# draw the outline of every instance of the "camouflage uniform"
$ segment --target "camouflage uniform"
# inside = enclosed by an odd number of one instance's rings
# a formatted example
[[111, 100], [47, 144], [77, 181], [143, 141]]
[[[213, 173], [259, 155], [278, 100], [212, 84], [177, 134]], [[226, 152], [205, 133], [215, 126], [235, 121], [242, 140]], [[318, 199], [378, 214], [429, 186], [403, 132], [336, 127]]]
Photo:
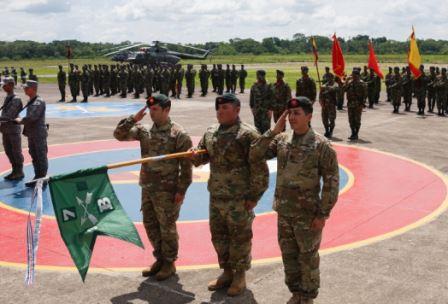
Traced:
[[210, 73], [207, 69], [207, 67], [206, 65], [202, 65], [202, 67], [199, 73], [199, 76], [201, 88], [201, 96], [206, 96], [208, 91], [208, 87], [209, 83]]
[[[133, 72], [134, 88], [134, 98], [139, 98], [141, 93], [143, 93], [144, 81], [143, 76], [140, 70], [136, 65]], [[167, 91], [165, 95], [167, 95], [168, 92]]]
[[239, 76], [238, 74], [239, 81], [240, 93], [244, 93], [245, 87], [245, 80], [247, 77], [247, 72], [244, 68], [244, 66], [243, 65], [239, 71]]
[[111, 95], [116, 95], [118, 90], [118, 82], [117, 73], [115, 69], [115, 65], [112, 65], [110, 71], [110, 81]]
[[188, 65], [187, 70], [185, 73], [185, 77], [187, 88], [187, 97], [190, 98], [191, 98], [194, 93], [195, 85], [195, 80], [196, 72], [195, 68], [194, 70], [192, 65]]
[[322, 107], [321, 116], [322, 114], [322, 120], [324, 127], [326, 131], [325, 136], [331, 138], [335, 125], [336, 115], [337, 97], [339, 90], [339, 85], [332, 80], [328, 80], [322, 88], [319, 99]]
[[99, 96], [100, 94], [100, 72], [97, 65], [94, 65], [94, 69], [92, 73], [93, 75], [93, 84], [95, 92], [95, 96]]
[[443, 73], [439, 77], [435, 85], [438, 115], [443, 116], [445, 116], [445, 112], [447, 107], [448, 93], [448, 81], [446, 73], [446, 72], [443, 67], [442, 72]]
[[151, 67], [147, 67], [146, 71], [145, 69], [144, 80], [146, 92], [146, 97], [148, 98], [152, 96], [153, 86], [154, 72], [152, 68]]
[[83, 72], [81, 76], [81, 89], [83, 97], [83, 101], [81, 102], [87, 102], [90, 91], [90, 80], [91, 76], [85, 65], [83, 68]]
[[206, 149], [208, 154], [200, 155], [192, 161], [196, 167], [210, 162], [210, 177], [208, 181], [208, 189], [210, 193], [210, 227], [213, 244], [218, 256], [220, 268], [230, 268], [235, 271], [248, 270], [251, 265], [251, 255], [252, 223], [255, 216], [253, 210], [249, 211], [244, 208], [247, 200], [258, 202], [268, 185], [268, 168], [265, 160], [248, 160], [251, 142], [259, 137], [257, 131], [251, 126], [239, 121], [230, 127], [215, 125], [208, 128], [198, 145], [198, 149]]
[[24, 68], [20, 68], [20, 75], [22, 84], [25, 84], [27, 76], [26, 72], [25, 72]]
[[[2, 141], [5, 153], [12, 166], [13, 172], [23, 172], [23, 164], [24, 160], [22, 152], [21, 143], [21, 126], [12, 121], [10, 122], [0, 122], [0, 131], [2, 134]], [[20, 98], [13, 93], [6, 96], [4, 102], [2, 106], [2, 110], [0, 118], [2, 120], [13, 120], [18, 117], [20, 112], [22, 109], [22, 102]]]
[[425, 73], [423, 71], [421, 75], [421, 76], [416, 79], [413, 80], [413, 82], [414, 92], [417, 99], [418, 113], [418, 114], [423, 115], [425, 110], [426, 104], [426, 97], [427, 87], [429, 80]]
[[216, 82], [217, 75], [217, 71], [216, 64], [213, 64], [212, 68], [210, 72], [210, 77], [211, 79], [213, 92], [216, 92], [217, 90], [217, 80]]
[[385, 77], [385, 81], [387, 97], [387, 101], [392, 101], [391, 87], [390, 89], [391, 84], [393, 84], [393, 80], [394, 74], [393, 76], [392, 70], [389, 70], [389, 72]]
[[231, 93], [235, 93], [236, 92], [236, 88], [238, 79], [238, 74], [239, 74], [237, 70], [236, 69], [235, 65], [232, 65], [232, 70], [230, 72], [230, 77], [231, 89]]
[[[332, 209], [337, 201], [339, 189], [339, 177], [337, 156], [328, 140], [315, 133], [311, 127], [305, 135], [296, 135], [293, 130], [281, 133], [275, 136], [270, 130], [252, 144], [250, 155], [251, 160], [277, 158], [277, 177], [273, 208], [278, 214], [278, 240], [282, 254], [285, 274], [285, 282], [291, 292], [298, 293], [304, 298], [313, 298], [317, 297], [320, 284], [319, 257], [318, 250], [320, 246], [323, 231], [311, 229], [311, 224], [315, 218], [328, 218]], [[323, 184], [321, 189], [320, 181], [322, 177]]]
[[72, 67], [71, 65], [70, 70], [68, 77], [68, 81], [71, 95], [72, 95], [72, 102], [76, 102], [77, 97], [76, 88], [76, 76], [75, 71], [73, 65]]
[[120, 97], [122, 98], [126, 98], [127, 96], [127, 85], [128, 75], [124, 66], [122, 66], [119, 73], [119, 87], [121, 92]]
[[225, 73], [223, 69], [221, 64], [218, 64], [218, 66], [216, 78], [217, 83], [218, 95], [222, 95], [224, 91], [224, 87]]
[[348, 115], [350, 127], [352, 131], [352, 137], [354, 134], [356, 138], [361, 126], [361, 121], [362, 111], [365, 105], [364, 104], [367, 94], [367, 87], [365, 83], [360, 80], [356, 82], [352, 80], [347, 83], [344, 89], [345, 89], [347, 96], [347, 103]]
[[430, 71], [429, 79], [429, 83], [427, 89], [428, 109], [428, 111], [432, 113], [434, 110], [434, 109], [436, 102], [436, 94], [435, 85], [437, 81], [437, 75], [435, 74], [435, 70], [432, 68]]
[[393, 114], [394, 113], [398, 113], [399, 111], [399, 107], [401, 106], [402, 90], [402, 78], [400, 74], [399, 73], [395, 73], [393, 77], [391, 79], [391, 84], [389, 87], [391, 91], [392, 104], [394, 108]]
[[35, 178], [45, 177], [47, 175], [48, 167], [48, 162], [47, 155], [48, 151], [47, 142], [47, 127], [45, 121], [45, 117], [46, 105], [44, 100], [39, 96], [37, 96], [28, 102], [26, 110], [26, 115], [22, 120], [22, 124], [24, 124], [23, 133], [28, 139], [28, 145], [29, 153], [31, 156], [35, 174]]
[[271, 120], [268, 113], [272, 108], [273, 91], [271, 86], [264, 81], [259, 81], [254, 83], [250, 91], [250, 107], [252, 110], [254, 117], [254, 122], [256, 129], [262, 134], [266, 131], [270, 129], [271, 124]]
[[273, 111], [274, 121], [276, 123], [281, 115], [286, 110], [288, 101], [291, 99], [291, 89], [287, 83], [282, 80], [283, 81], [277, 81], [273, 86], [273, 103], [272, 107]]
[[226, 93], [229, 93], [231, 90], [231, 72], [230, 67], [227, 63], [227, 66], [225, 72], [225, 79]]
[[59, 71], [57, 75], [58, 86], [61, 96], [60, 102], [64, 102], [65, 101], [65, 97], [66, 91], [65, 93], [66, 81], [66, 73], [62, 68], [62, 66], [60, 66], [59, 69]]
[[402, 78], [402, 87], [403, 101], [405, 105], [405, 111], [410, 111], [412, 103], [413, 85], [412, 77], [410, 73], [411, 72], [404, 74]]
[[[192, 181], [192, 168], [191, 163], [188, 159], [182, 158], [142, 164], [140, 172], [140, 179], [139, 183], [142, 188], [142, 202], [141, 209], [143, 216], [143, 223], [148, 237], [154, 250], [153, 254], [156, 259], [171, 262], [176, 261], [178, 254], [178, 235], [176, 224], [181, 206], [173, 201], [176, 193], [185, 194]], [[127, 141], [136, 140], [140, 141], [141, 154], [142, 158], [187, 151], [192, 145], [191, 139], [181, 126], [170, 120], [164, 125], [158, 127], [154, 124], [151, 129], [135, 122], [132, 115], [128, 118], [120, 121], [114, 132], [114, 137], [121, 141]]]
[[316, 85], [314, 80], [308, 76], [301, 78], [297, 80], [296, 85], [296, 97], [300, 96], [304, 96], [307, 97], [314, 103], [316, 99]]

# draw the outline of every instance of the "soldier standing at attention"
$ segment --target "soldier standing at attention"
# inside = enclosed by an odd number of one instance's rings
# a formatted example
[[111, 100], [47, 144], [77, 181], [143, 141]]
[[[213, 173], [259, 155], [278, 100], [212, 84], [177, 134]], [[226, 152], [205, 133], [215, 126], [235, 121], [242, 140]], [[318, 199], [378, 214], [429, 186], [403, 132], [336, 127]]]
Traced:
[[222, 95], [224, 91], [225, 71], [222, 68], [222, 64], [218, 64], [217, 67], [218, 67], [217, 72], [217, 76], [218, 94], [221, 95]]
[[229, 93], [231, 90], [231, 74], [230, 65], [228, 64], [226, 65], [225, 76], [225, 81], [226, 89], [226, 93]]
[[328, 66], [326, 67], [325, 68], [325, 73], [322, 78], [322, 85], [324, 85], [331, 79], [329, 78], [333, 78], [334, 81], [334, 75], [330, 72], [330, 68]]
[[213, 64], [212, 68], [210, 72], [211, 76], [211, 80], [212, 84], [213, 92], [216, 92], [217, 91], [216, 72], [217, 71], [216, 64]]
[[65, 97], [66, 91], [65, 93], [66, 81], [66, 73], [63, 69], [62, 65], [59, 65], [59, 71], [57, 75], [58, 85], [61, 96], [61, 100], [60, 98], [59, 102], [65, 102]]
[[184, 69], [183, 69], [181, 64], [177, 64], [176, 67], [176, 71], [175, 75], [176, 79], [176, 98], [179, 99], [182, 91], [182, 86], [185, 73]]
[[244, 93], [245, 89], [245, 81], [247, 77], [247, 72], [244, 68], [244, 65], [241, 65], [241, 70], [240, 68], [239, 75], [238, 74], [239, 81], [240, 93]]
[[71, 95], [72, 95], [72, 100], [69, 102], [75, 102], [77, 101], [76, 86], [76, 77], [73, 64], [70, 64], [70, 69], [68, 77], [68, 81]]
[[413, 88], [413, 84], [411, 72], [409, 67], [406, 67], [406, 71], [402, 78], [403, 97], [403, 101], [405, 105], [405, 111], [409, 112], [411, 110], [412, 100]]
[[421, 76], [416, 79], [413, 80], [413, 84], [415, 95], [417, 99], [418, 112], [417, 115], [424, 115], [424, 113], [426, 105], [426, 95], [428, 82], [429, 80], [427, 76], [424, 71], [424, 66], [422, 65], [420, 66]]
[[447, 69], [442, 67], [441, 71], [441, 75], [439, 76], [435, 85], [436, 92], [437, 104], [438, 115], [441, 116], [445, 116], [445, 111], [447, 106], [448, 94], [448, 86]]
[[7, 95], [1, 108], [0, 125], [0, 131], [2, 134], [2, 141], [5, 153], [7, 155], [8, 159], [12, 166], [12, 172], [4, 177], [4, 179], [13, 181], [14, 180], [20, 180], [24, 178], [23, 165], [24, 160], [21, 145], [21, 127], [13, 121], [18, 117], [18, 116], [23, 107], [21, 99], [14, 93], [14, 88], [15, 82], [13, 78], [5, 77], [1, 83], [2, 86]]
[[29, 71], [28, 79], [31, 80], [33, 80], [37, 82], [38, 80], [37, 74], [36, 76], [33, 72], [33, 68], [30, 68]]
[[227, 93], [216, 98], [215, 105], [217, 119], [219, 124], [209, 127], [198, 144], [197, 149], [207, 149], [207, 154], [194, 154], [192, 161], [195, 166], [210, 163], [210, 177], [208, 181], [208, 189], [210, 193], [210, 226], [212, 242], [217, 254], [219, 265], [223, 272], [219, 277], [208, 284], [208, 289], [212, 291], [223, 288], [230, 287], [227, 291], [228, 296], [236, 296], [242, 293], [246, 287], [245, 272], [251, 268], [251, 255], [252, 223], [255, 216], [253, 209], [267, 188], [269, 171], [265, 160], [259, 159], [249, 159], [250, 144], [260, 136], [253, 127], [240, 121], [240, 102], [234, 94]]
[[[192, 167], [190, 159], [183, 159], [174, 159], [161, 162], [145, 163], [141, 166], [139, 183], [142, 188], [142, 201], [141, 208], [143, 216], [143, 223], [148, 237], [154, 250], [153, 254], [156, 260], [151, 267], [142, 271], [142, 277], [155, 276], [158, 281], [165, 280], [175, 274], [176, 270], [174, 263], [178, 256], [178, 235], [176, 224], [181, 206], [188, 188], [192, 181]], [[181, 126], [170, 119], [169, 115], [171, 106], [171, 102], [168, 97], [162, 94], [157, 94], [147, 100], [147, 105], [134, 115], [120, 121], [114, 132], [114, 137], [120, 141], [129, 141], [136, 140], [140, 142], [142, 158], [187, 151], [193, 146], [189, 136]], [[148, 107], [153, 124], [151, 128], [146, 127], [139, 123], [145, 116]]]
[[266, 81], [265, 76], [266, 74], [264, 70], [258, 70], [256, 74], [257, 76], [257, 82], [255, 82], [251, 88], [250, 93], [250, 106], [252, 113], [254, 117], [254, 123], [257, 130], [262, 134], [266, 131], [270, 129], [271, 119], [272, 115], [273, 97], [273, 92], [272, 88]]
[[187, 98], [192, 98], [192, 97], [194, 93], [195, 86], [195, 82], [196, 70], [193, 69], [193, 65], [192, 64], [188, 64], [187, 67], [187, 71], [185, 72], [185, 76], [187, 88]]
[[395, 67], [394, 70], [394, 74], [391, 80], [390, 90], [391, 89], [392, 104], [394, 108], [393, 113], [397, 114], [399, 113], [399, 109], [401, 105], [402, 91], [402, 78], [400, 74], [400, 70], [399, 67]]
[[437, 81], [437, 77], [434, 65], [430, 67], [429, 82], [427, 88], [428, 109], [428, 112], [433, 113], [436, 102], [436, 94], [435, 85]]
[[316, 99], [316, 86], [315, 82], [308, 74], [308, 67], [302, 65], [301, 69], [302, 77], [296, 81], [296, 97], [300, 96], [304, 96], [311, 100], [314, 103]]
[[21, 67], [20, 70], [20, 75], [22, 84], [25, 84], [26, 82], [27, 75], [23, 67]]
[[127, 84], [128, 76], [124, 65], [123, 64], [120, 68], [119, 77], [119, 85], [121, 93], [120, 96], [122, 98], [126, 98], [127, 96]]
[[280, 70], [277, 70], [277, 80], [273, 87], [274, 92], [273, 93], [273, 104], [272, 108], [273, 110], [274, 122], [276, 123], [285, 110], [286, 110], [288, 101], [292, 98], [291, 90], [288, 84], [283, 80], [284, 76], [284, 72]]
[[324, 136], [328, 138], [332, 138], [333, 131], [335, 127], [336, 114], [337, 100], [337, 96], [340, 89], [338, 84], [334, 82], [334, 77], [329, 77], [326, 82], [321, 91], [319, 101], [321, 105], [322, 109], [321, 113], [322, 117], [322, 121], [325, 129], [325, 133]]
[[348, 139], [353, 140], [357, 140], [359, 131], [361, 126], [361, 118], [363, 109], [365, 106], [365, 101], [367, 94], [367, 87], [365, 83], [360, 79], [360, 73], [358, 69], [354, 68], [352, 74], [352, 79], [344, 86], [347, 96], [347, 105], [349, 122], [352, 134]]
[[201, 96], [203, 97], [207, 95], [209, 82], [210, 74], [210, 73], [207, 69], [207, 65], [203, 64], [199, 73], [200, 82], [201, 86]]
[[33, 180], [40, 178], [47, 176], [48, 164], [47, 152], [48, 154], [47, 139], [48, 133], [45, 121], [45, 116], [46, 106], [45, 102], [41, 97], [37, 95], [38, 83], [33, 80], [28, 80], [24, 86], [25, 93], [30, 99], [26, 106], [26, 116], [23, 118], [16, 118], [15, 121], [20, 124], [24, 124], [23, 134], [27, 137], [29, 153], [31, 156], [35, 174], [34, 179], [24, 184], [28, 187], [34, 187], [36, 182]]
[[368, 76], [365, 81], [367, 85], [367, 89], [368, 91], [367, 96], [370, 110], [371, 109], [375, 108], [374, 107], [377, 89], [376, 84], [377, 86], [377, 80], [378, 76], [376, 75], [372, 69], [371, 68]]
[[11, 75], [14, 80], [15, 84], [16, 86], [17, 84], [17, 72], [15, 68], [16, 67], [11, 67]]
[[81, 89], [83, 97], [83, 99], [81, 102], [85, 103], [88, 102], [88, 98], [90, 91], [90, 77], [91, 77], [86, 65], [83, 65], [82, 69], [81, 82]]
[[[312, 101], [305, 97], [289, 100], [288, 107], [289, 111], [283, 114], [272, 131], [268, 131], [252, 144], [249, 161], [277, 158], [277, 175], [275, 195], [273, 209], [278, 213], [278, 241], [280, 246], [284, 268], [286, 285], [293, 295], [287, 304], [312, 304], [317, 296], [320, 285], [319, 256], [318, 250], [321, 242], [323, 229], [332, 209], [337, 202], [339, 190], [339, 176], [337, 156], [329, 141], [322, 136], [314, 132], [310, 125], [313, 109]], [[292, 130], [284, 132], [287, 116]]]
[[391, 86], [393, 82], [393, 78], [394, 76], [392, 67], [387, 68], [389, 69], [388, 73], [385, 77], [385, 81], [387, 97], [387, 101], [390, 102], [392, 101], [392, 97], [391, 90], [390, 86]]
[[233, 63], [232, 68], [232, 69], [230, 73], [231, 87], [231, 93], [235, 94], [237, 85], [238, 78], [238, 74], [239, 74], [237, 70], [236, 69], [235, 65]]

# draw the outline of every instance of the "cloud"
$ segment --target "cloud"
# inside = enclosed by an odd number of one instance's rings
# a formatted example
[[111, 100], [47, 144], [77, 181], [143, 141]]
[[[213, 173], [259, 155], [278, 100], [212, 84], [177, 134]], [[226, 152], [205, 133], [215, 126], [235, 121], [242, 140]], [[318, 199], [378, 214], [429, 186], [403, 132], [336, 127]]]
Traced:
[[71, 7], [70, 1], [46, 0], [22, 0], [20, 1], [11, 2], [7, 1], [2, 1], [3, 3], [0, 2], [0, 4], [3, 4], [6, 10], [12, 12], [23, 12], [33, 14], [41, 14], [58, 13], [69, 12]]

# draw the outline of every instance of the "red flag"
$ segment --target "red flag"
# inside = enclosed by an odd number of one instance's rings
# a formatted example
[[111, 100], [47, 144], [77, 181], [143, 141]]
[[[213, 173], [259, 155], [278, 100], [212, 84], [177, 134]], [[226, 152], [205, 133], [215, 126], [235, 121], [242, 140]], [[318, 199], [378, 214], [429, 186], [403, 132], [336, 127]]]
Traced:
[[382, 72], [379, 67], [378, 63], [374, 50], [373, 46], [370, 40], [369, 39], [368, 45], [369, 51], [368, 68], [372, 69], [380, 78], [382, 78], [384, 77]]
[[334, 34], [332, 38], [333, 38], [332, 55], [332, 60], [333, 70], [334, 74], [342, 78], [345, 74], [344, 69], [345, 71], [345, 63], [341, 47], [340, 46], [339, 42], [336, 36], [336, 34]]
[[318, 61], [318, 57], [319, 59], [318, 54], [317, 45], [314, 37], [311, 38], [312, 49], [314, 57], [314, 62], [317, 63]]

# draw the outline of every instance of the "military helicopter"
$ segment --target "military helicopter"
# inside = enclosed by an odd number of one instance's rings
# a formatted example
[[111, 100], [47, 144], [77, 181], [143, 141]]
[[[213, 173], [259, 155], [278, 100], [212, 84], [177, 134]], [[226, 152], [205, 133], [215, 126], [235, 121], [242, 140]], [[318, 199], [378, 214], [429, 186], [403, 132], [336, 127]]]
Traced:
[[[210, 50], [206, 50], [190, 46], [167, 43], [163, 43], [159, 41], [153, 41], [153, 45], [149, 45], [144, 43], [135, 44], [124, 47], [112, 52], [110, 52], [104, 55], [106, 57], [112, 56], [111, 60], [115, 61], [146, 65], [163, 64], [175, 65], [182, 59], [197, 59], [201, 60], [206, 59], [210, 52]], [[203, 54], [192, 54], [169, 50], [167, 45], [172, 45], [178, 48], [186, 48], [201, 52]], [[130, 51], [135, 48], [140, 48], [136, 51]]]

